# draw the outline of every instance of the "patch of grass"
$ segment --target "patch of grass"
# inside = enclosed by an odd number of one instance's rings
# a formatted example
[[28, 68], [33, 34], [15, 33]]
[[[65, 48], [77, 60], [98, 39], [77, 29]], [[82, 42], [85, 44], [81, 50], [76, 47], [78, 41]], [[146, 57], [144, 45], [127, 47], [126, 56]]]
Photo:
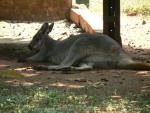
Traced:
[[6, 69], [4, 70], [0, 70], [0, 78], [23, 78], [25, 76], [21, 74], [20, 73], [13, 70], [10, 70]]
[[60, 91], [52, 89], [34, 88], [27, 88], [23, 87], [18, 89], [11, 88], [4, 85], [1, 85], [0, 90], [0, 113], [84, 113], [88, 112], [93, 113], [98, 113], [100, 112], [109, 113], [113, 112], [118, 113], [149, 113], [150, 109], [150, 99], [149, 101], [150, 94], [142, 93], [144, 94], [129, 95], [126, 97], [118, 99], [113, 99], [110, 97], [106, 97], [108, 98], [101, 99], [101, 97], [89, 95], [85, 94], [86, 95], [78, 95], [72, 92]]
[[146, 15], [150, 15], [150, 1], [148, 0], [121, 0], [121, 4], [123, 12], [127, 14], [127, 15], [130, 14], [128, 15], [133, 14], [137, 14]]
[[[145, 16], [150, 15], [150, 0], [121, 0], [121, 10], [128, 15], [136, 15], [138, 14], [143, 15]], [[89, 9], [94, 13], [100, 17], [102, 16], [103, 12], [103, 0], [89, 0]], [[73, 0], [73, 3], [75, 3], [75, 0]]]

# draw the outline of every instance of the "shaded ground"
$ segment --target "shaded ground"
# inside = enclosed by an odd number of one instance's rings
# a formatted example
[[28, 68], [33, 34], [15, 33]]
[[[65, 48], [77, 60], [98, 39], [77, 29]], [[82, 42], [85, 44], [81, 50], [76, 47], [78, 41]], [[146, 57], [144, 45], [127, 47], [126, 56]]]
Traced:
[[[38, 64], [17, 63], [16, 58], [13, 59], [8, 56], [6, 57], [1, 54], [0, 56], [0, 83], [5, 84], [11, 87], [20, 87], [25, 86], [30, 87], [35, 86], [53, 89], [57, 89], [70, 92], [72, 91], [78, 94], [82, 94], [91, 95], [98, 97], [98, 101], [104, 97], [110, 97], [119, 99], [131, 93], [137, 94], [138, 93], [150, 93], [150, 71], [143, 71], [121, 70], [96, 70], [80, 72], [76, 71], [70, 71], [66, 72], [60, 71], [36, 71], [31, 68], [32, 65], [36, 65]], [[132, 19], [135, 23], [130, 24], [130, 20], [127, 26], [124, 22], [122, 26], [122, 30], [123, 28], [122, 35], [125, 50], [136, 60], [149, 63], [150, 61], [149, 41], [150, 35], [149, 31], [150, 27], [149, 21], [146, 21], [146, 24], [143, 25], [141, 19], [129, 17], [129, 19], [133, 18]], [[11, 24], [6, 22], [0, 25], [1, 34], [0, 38], [5, 39], [4, 43], [9, 38], [13, 36], [20, 40], [20, 37], [24, 41], [29, 41], [34, 34], [32, 31], [32, 35], [26, 34], [30, 31], [29, 28], [22, 28], [21, 25], [15, 23]], [[83, 31], [81, 29], [72, 24], [62, 21], [57, 23], [55, 27], [53, 32], [51, 35], [57, 39], [62, 39], [62, 37], [66, 37], [72, 34], [76, 34]], [[2, 74], [1, 71], [11, 69], [15, 71], [24, 75], [24, 77], [11, 77], [11, 74]], [[36, 24], [36, 27], [31, 25], [29, 25], [31, 30], [33, 28], [33, 31], [36, 32], [41, 24]], [[14, 29], [11, 33], [5, 26], [5, 24], [12, 26], [10, 28]], [[16, 28], [20, 28], [20, 31], [14, 35], [10, 34], [16, 32]], [[7, 32], [2, 31], [5, 29]], [[140, 42], [137, 44], [136, 46], [136, 42]], [[60, 25], [59, 28], [57, 25]], [[24, 29], [24, 32], [21, 30]], [[137, 34], [132, 34], [135, 33]]]
[[[150, 72], [148, 71], [140, 71], [120, 70], [97, 70], [81, 72], [75, 71], [36, 71], [31, 69], [31, 64], [27, 64], [17, 63], [16, 62], [9, 59], [1, 59], [0, 70], [11, 69], [13, 69], [20, 73], [21, 73], [26, 77], [16, 77], [12, 78], [10, 74], [10, 78], [6, 76], [8, 75], [3, 74], [1, 75], [0, 82], [8, 84], [12, 86], [40, 86], [48, 88], [48, 87], [52, 87], [61, 88], [67, 90], [71, 90], [75, 89], [81, 93], [88, 93], [94, 95], [98, 95], [102, 97], [114, 95], [120, 95], [122, 96], [127, 94], [131, 92], [146, 92], [150, 91]], [[91, 90], [87, 90], [88, 88], [93, 89]], [[35, 65], [37, 64], [32, 64]]]

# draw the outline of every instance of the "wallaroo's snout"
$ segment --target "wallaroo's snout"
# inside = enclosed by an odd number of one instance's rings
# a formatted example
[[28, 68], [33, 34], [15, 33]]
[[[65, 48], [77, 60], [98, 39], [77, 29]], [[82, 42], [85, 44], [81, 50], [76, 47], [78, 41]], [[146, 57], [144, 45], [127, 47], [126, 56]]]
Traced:
[[[28, 46], [28, 48], [32, 51], [39, 51], [41, 46], [40, 43], [33, 45], [31, 42]], [[38, 46], [38, 44], [39, 44], [39, 45]]]

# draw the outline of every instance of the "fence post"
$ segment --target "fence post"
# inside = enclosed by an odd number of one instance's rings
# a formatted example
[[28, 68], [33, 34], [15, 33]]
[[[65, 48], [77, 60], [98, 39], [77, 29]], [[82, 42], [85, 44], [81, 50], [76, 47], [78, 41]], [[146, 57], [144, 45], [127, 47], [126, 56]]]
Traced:
[[108, 35], [118, 42], [122, 47], [122, 43], [120, 33], [120, 0], [103, 0], [103, 33]]

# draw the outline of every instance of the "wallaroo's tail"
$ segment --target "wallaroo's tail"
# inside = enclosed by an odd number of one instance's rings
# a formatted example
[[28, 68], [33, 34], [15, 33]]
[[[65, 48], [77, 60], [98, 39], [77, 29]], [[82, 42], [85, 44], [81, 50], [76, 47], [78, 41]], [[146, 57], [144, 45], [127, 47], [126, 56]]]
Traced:
[[150, 71], [150, 64], [144, 63], [139, 63], [135, 62], [135, 63], [128, 64], [120, 67], [120, 69], [124, 69], [133, 70], [141, 70]]
[[[137, 70], [150, 71], [150, 64], [144, 63], [140, 63], [135, 62], [131, 63], [123, 65], [119, 65], [118, 68], [119, 69], [133, 70]], [[41, 70], [45, 71], [54, 70], [66, 71], [69, 70], [67, 71], [72, 70], [78, 70], [79, 71], [90, 70], [93, 68], [83, 68], [83, 69], [79, 67], [80, 68], [70, 68], [72, 67], [68, 68], [63, 68], [57, 69], [53, 68], [55, 69], [49, 69], [48, 66], [33, 66], [33, 69], [37, 70]]]

